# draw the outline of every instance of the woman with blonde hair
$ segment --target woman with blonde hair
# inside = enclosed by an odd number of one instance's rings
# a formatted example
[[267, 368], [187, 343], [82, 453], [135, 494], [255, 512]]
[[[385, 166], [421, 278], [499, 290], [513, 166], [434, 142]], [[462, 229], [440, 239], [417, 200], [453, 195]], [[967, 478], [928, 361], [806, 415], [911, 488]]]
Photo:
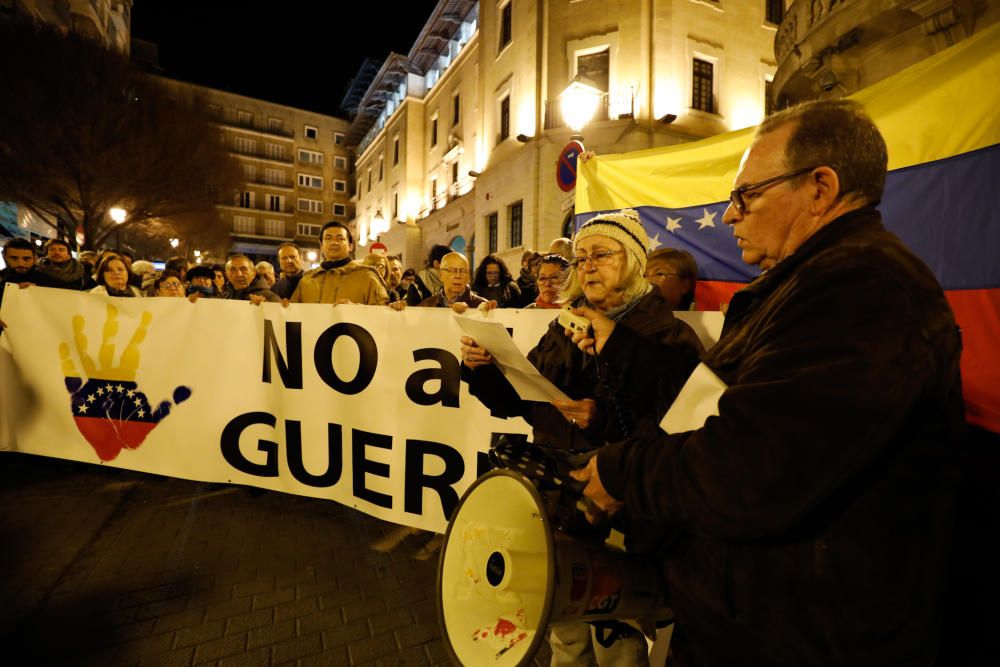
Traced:
[[375, 271], [381, 278], [386, 287], [389, 297], [389, 303], [399, 300], [399, 294], [394, 290], [388, 289], [388, 283], [389, 265], [388, 260], [385, 255], [373, 252], [364, 257], [362, 261], [363, 264], [374, 267]]

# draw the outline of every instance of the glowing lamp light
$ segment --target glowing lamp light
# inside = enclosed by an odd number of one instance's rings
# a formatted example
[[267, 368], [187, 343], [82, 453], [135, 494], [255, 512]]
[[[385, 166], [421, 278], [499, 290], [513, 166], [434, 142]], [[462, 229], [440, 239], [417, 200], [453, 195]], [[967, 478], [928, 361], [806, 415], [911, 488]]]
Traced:
[[594, 85], [592, 81], [578, 74], [560, 96], [560, 106], [564, 120], [571, 129], [579, 133], [592, 118], [597, 110], [600, 100], [604, 93]]
[[381, 209], [378, 209], [375, 215], [371, 220], [368, 238], [373, 241], [377, 240], [379, 235], [388, 231], [389, 227], [387, 220], [383, 216]]
[[171, 247], [176, 249], [179, 245], [180, 241], [176, 238], [172, 238], [168, 241]]
[[112, 207], [108, 212], [110, 218], [117, 224], [122, 224], [125, 220], [127, 216], [127, 213], [125, 209], [118, 207]]
[[312, 262], [316, 261], [318, 256], [316, 252], [317, 251], [309, 250], [311, 251], [307, 252], [307, 257], [308, 261]]

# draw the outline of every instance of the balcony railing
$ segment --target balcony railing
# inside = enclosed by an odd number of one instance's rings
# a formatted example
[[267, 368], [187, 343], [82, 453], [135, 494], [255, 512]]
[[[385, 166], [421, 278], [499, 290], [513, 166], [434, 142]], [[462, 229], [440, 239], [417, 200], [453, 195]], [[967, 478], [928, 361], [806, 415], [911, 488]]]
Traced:
[[283, 214], [291, 214], [295, 212], [292, 207], [288, 205], [280, 207], [274, 207], [261, 203], [256, 203], [252, 206], [245, 206], [230, 199], [225, 201], [221, 201], [218, 205], [251, 212], [261, 212]]
[[243, 182], [256, 185], [285, 189], [293, 189], [294, 185], [291, 180], [277, 181], [273, 180], [268, 180], [265, 178], [255, 177], [257, 178], [247, 179]]
[[283, 126], [277, 127], [267, 124], [239, 118], [235, 112], [227, 111], [214, 111], [209, 110], [208, 114], [210, 119], [217, 123], [231, 127], [249, 130], [265, 134], [288, 138], [294, 138], [295, 132], [291, 129], [287, 129]]
[[233, 146], [231, 146], [227, 149], [232, 153], [242, 156], [284, 163], [287, 164], [294, 164], [294, 159], [290, 156], [277, 156], [268, 154], [264, 151], [243, 149]]

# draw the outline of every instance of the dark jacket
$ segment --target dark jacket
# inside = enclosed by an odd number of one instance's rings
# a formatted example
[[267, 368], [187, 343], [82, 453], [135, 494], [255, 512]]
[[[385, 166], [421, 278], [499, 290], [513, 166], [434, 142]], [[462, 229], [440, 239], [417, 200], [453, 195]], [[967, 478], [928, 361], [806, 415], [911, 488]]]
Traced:
[[496, 301], [499, 308], [513, 308], [522, 306], [521, 290], [515, 281], [511, 280], [503, 284], [494, 286], [482, 285], [476, 289], [476, 293], [486, 299]]
[[638, 432], [651, 432], [698, 361], [702, 347], [696, 335], [689, 326], [674, 317], [670, 305], [657, 291], [650, 290], [622, 319], [616, 329], [627, 329], [651, 342], [655, 360], [642, 359], [638, 364], [626, 356], [612, 359], [602, 354], [598, 359], [584, 353], [565, 335], [563, 327], [554, 319], [536, 347], [528, 353], [528, 358], [541, 374], [573, 399], [595, 398], [597, 405], [596, 417], [586, 430], [570, 424], [558, 410], [548, 403], [521, 400], [497, 367], [490, 365], [471, 370], [463, 366], [463, 379], [468, 382], [471, 395], [475, 396], [499, 418], [522, 416], [533, 426], [533, 442], [561, 449], [589, 450]]
[[[488, 300], [475, 293], [467, 286], [465, 290], [454, 302], [461, 302], [473, 308], [488, 302]], [[451, 304], [444, 295], [443, 290], [439, 290], [438, 292], [417, 304], [417, 307], [450, 307]]]
[[38, 284], [40, 286], [76, 290], [89, 290], [98, 285], [91, 275], [87, 266], [75, 259], [71, 258], [65, 263], [58, 265], [45, 258], [40, 258], [35, 266], [43, 277]]
[[[953, 449], [964, 421], [959, 371], [960, 337], [944, 294], [928, 268], [883, 227], [877, 211], [867, 208], [847, 214], [815, 233], [797, 251], [733, 296], [720, 341], [706, 354], [705, 361], [729, 386], [718, 403], [719, 413], [694, 432], [625, 441], [604, 448], [597, 457], [601, 480], [611, 495], [624, 500], [630, 515], [684, 528], [692, 536], [689, 547], [663, 563], [677, 621], [674, 647], [685, 665], [767, 665], [772, 667], [930, 665], [934, 661], [955, 484]], [[603, 353], [638, 345], [614, 331]]]
[[301, 271], [297, 274], [292, 276], [284, 276], [275, 282], [271, 289], [276, 294], [283, 299], [290, 299], [300, 281], [305, 274], [305, 271]]
[[515, 305], [518, 307], [523, 307], [531, 303], [538, 297], [539, 293], [535, 276], [527, 269], [522, 269], [516, 282], [517, 286], [520, 291], [520, 295]]
[[262, 277], [257, 277], [247, 288], [240, 290], [235, 290], [231, 284], [227, 283], [226, 287], [220, 298], [238, 300], [250, 300], [250, 295], [262, 295], [267, 302], [280, 302], [282, 299], [268, 288], [267, 283]]

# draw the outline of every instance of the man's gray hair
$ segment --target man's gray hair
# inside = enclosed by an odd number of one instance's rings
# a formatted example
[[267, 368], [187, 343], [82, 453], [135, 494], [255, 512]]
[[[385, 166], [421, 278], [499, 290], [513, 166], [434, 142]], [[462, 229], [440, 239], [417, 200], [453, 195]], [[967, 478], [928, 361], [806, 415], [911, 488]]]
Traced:
[[861, 104], [852, 100], [841, 99], [806, 102], [776, 113], [764, 120], [758, 127], [755, 136], [760, 137], [791, 123], [796, 125], [788, 141], [785, 158], [788, 171], [817, 166], [828, 166], [837, 173], [840, 184], [840, 195], [848, 195], [861, 202], [876, 204], [881, 200], [887, 168], [887, 147], [878, 129]]

